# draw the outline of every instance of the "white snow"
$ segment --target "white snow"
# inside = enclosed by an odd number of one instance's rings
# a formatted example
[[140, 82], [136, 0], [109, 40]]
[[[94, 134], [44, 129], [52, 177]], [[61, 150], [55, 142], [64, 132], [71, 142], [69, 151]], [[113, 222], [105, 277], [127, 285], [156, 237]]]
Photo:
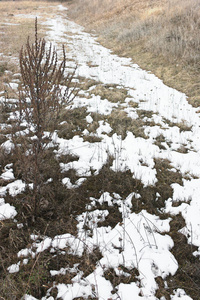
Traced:
[[4, 199], [2, 198], [0, 198], [1, 199], [0, 206], [0, 220], [11, 219], [9, 218], [14, 218], [17, 214], [15, 207], [10, 205], [9, 203], [5, 203]]
[[10, 274], [11, 273], [15, 273], [19, 272], [19, 270], [20, 262], [16, 263], [18, 264], [13, 264], [7, 268]]
[[5, 180], [13, 180], [14, 178], [14, 176], [12, 166], [14, 164], [7, 164], [4, 169], [4, 171], [0, 177], [1, 178]]
[[174, 294], [176, 295], [171, 296], [171, 299], [174, 300], [180, 300], [178, 299], [187, 300], [192, 300], [192, 298], [186, 295], [185, 291], [181, 289], [178, 289], [174, 291]]
[[10, 195], [13, 196], [14, 196], [22, 192], [23, 190], [24, 192], [25, 187], [25, 183], [22, 182], [22, 180], [15, 180], [14, 182], [10, 183], [6, 186], [0, 188], [0, 196], [4, 196], [6, 193], [8, 189]]

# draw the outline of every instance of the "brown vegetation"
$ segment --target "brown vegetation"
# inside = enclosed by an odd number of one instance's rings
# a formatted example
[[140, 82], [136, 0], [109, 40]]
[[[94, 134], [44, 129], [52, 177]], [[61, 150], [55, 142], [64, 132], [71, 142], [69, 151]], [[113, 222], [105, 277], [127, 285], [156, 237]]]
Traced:
[[72, 17], [83, 25], [89, 30], [95, 30], [100, 37], [100, 41], [120, 55], [124, 55], [133, 58], [134, 63], [138, 64], [143, 68], [151, 71], [156, 74], [159, 78], [163, 79], [166, 84], [186, 93], [189, 97], [190, 103], [198, 107], [200, 102], [198, 78], [200, 61], [200, 3], [196, 0], [155, 0], [151, 1], [147, 0], [142, 1], [118, 0], [104, 0], [100, 1], [96, 0], [92, 1], [86, 0], [75, 0], [72, 4], [69, 12]]
[[[14, 132], [12, 136], [17, 163], [17, 172], [21, 174], [22, 178], [26, 184], [33, 184], [33, 188], [31, 193], [31, 197], [26, 197], [26, 203], [28, 208], [34, 222], [39, 213], [41, 201], [49, 203], [45, 198], [52, 199], [54, 193], [49, 187], [45, 188], [48, 178], [47, 174], [53, 168], [59, 174], [59, 168], [51, 149], [55, 147], [49, 146], [51, 139], [51, 135], [58, 126], [60, 119], [61, 111], [73, 100], [76, 95], [75, 86], [71, 89], [71, 82], [74, 76], [74, 72], [65, 76], [66, 62], [65, 50], [63, 45], [63, 57], [62, 61], [59, 65], [56, 51], [51, 44], [47, 47], [45, 39], [38, 39], [37, 24], [37, 17], [35, 23], [35, 42], [31, 44], [28, 37], [26, 46], [21, 48], [19, 61], [20, 65], [21, 82], [18, 89], [19, 99], [16, 103], [16, 124], [13, 124]], [[25, 127], [26, 133], [21, 132], [21, 123]], [[45, 131], [49, 132], [49, 136], [45, 136]], [[61, 84], [65, 86], [62, 88]]]

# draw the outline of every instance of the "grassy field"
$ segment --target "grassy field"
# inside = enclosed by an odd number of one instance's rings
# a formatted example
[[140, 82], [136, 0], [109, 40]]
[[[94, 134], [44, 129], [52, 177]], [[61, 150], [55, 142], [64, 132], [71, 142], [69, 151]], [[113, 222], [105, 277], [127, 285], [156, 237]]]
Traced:
[[200, 60], [200, 4], [198, 0], [155, 0], [151, 1], [147, 0], [141, 1], [131, 0], [104, 0], [100, 1], [96, 0], [92, 1], [88, 0], [74, 0], [68, 13], [89, 30], [94, 30], [98, 35], [101, 42], [118, 54], [124, 56], [131, 57], [135, 63], [139, 64], [143, 68], [152, 72], [164, 81], [168, 85], [186, 93], [189, 98], [190, 103], [195, 106], [199, 106], [200, 102], [199, 72]]
[[[7, 84], [12, 80], [12, 75], [17, 73], [18, 69], [18, 64], [19, 52], [21, 48], [26, 42], [28, 35], [32, 41], [34, 34], [34, 26], [35, 18], [43, 9], [45, 6], [45, 13], [43, 13], [43, 17], [39, 19], [39, 33], [41, 37], [44, 36], [45, 30], [45, 26], [40, 24], [45, 21], [47, 16], [49, 17], [53, 17], [52, 10], [52, 6], [56, 6], [52, 2], [50, 6], [48, 2], [26, 1], [0, 1], [0, 33], [1, 37], [0, 44], [0, 90], [3, 91], [7, 88]], [[30, 17], [26, 17], [29, 15]]]

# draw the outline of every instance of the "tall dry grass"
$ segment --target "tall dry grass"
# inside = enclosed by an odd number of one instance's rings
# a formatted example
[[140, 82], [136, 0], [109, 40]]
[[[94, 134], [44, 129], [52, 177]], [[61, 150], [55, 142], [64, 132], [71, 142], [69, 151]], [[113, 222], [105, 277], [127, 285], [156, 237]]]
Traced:
[[124, 43], [133, 43], [139, 39], [143, 39], [145, 43], [146, 47], [157, 54], [161, 54], [173, 60], [178, 58], [183, 59], [190, 64], [198, 63], [200, 60], [200, 2], [197, 0], [177, 0], [173, 2], [169, 1], [167, 5], [161, 9], [162, 8], [149, 15], [143, 16], [141, 13], [139, 20], [134, 20], [129, 29], [123, 28], [122, 32], [118, 35], [118, 39]]
[[164, 1], [155, 0], [151, 1], [147, 0], [142, 1], [132, 0], [134, 1], [126, 0], [101, 0], [76, 0], [71, 13], [74, 17], [83, 23], [95, 25], [96, 24], [101, 25], [105, 35], [109, 38], [114, 37], [120, 43], [128, 45], [137, 42], [141, 40], [150, 51], [161, 54], [172, 59], [181, 58], [187, 61], [187, 63], [197, 63], [200, 59], [200, 0], [162, 0]]
[[95, 30], [99, 36], [102, 43], [116, 52], [117, 54], [132, 57], [135, 63], [138, 63], [141, 67], [151, 71], [163, 80], [166, 84], [186, 93], [189, 97], [190, 103], [195, 106], [200, 106], [199, 66], [200, 66], [200, 0], [100, 0], [74, 0], [71, 5], [69, 11], [70, 16], [89, 30]]

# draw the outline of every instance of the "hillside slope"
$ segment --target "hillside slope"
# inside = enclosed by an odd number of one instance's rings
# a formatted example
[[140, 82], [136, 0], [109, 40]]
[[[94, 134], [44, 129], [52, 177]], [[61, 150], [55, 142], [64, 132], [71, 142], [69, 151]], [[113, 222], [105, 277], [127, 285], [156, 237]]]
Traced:
[[69, 13], [71, 17], [89, 30], [94, 31], [100, 36], [100, 41], [118, 54], [123, 56], [130, 57], [145, 70], [149, 70], [155, 74], [160, 78], [168, 85], [186, 93], [189, 98], [190, 103], [195, 106], [199, 106], [200, 96], [199, 82], [200, 48], [200, 20], [200, 4], [198, 0], [155, 0], [151, 1], [147, 0], [142, 1], [132, 0], [104, 0], [100, 1], [96, 0], [92, 1], [88, 0], [73, 0]]

